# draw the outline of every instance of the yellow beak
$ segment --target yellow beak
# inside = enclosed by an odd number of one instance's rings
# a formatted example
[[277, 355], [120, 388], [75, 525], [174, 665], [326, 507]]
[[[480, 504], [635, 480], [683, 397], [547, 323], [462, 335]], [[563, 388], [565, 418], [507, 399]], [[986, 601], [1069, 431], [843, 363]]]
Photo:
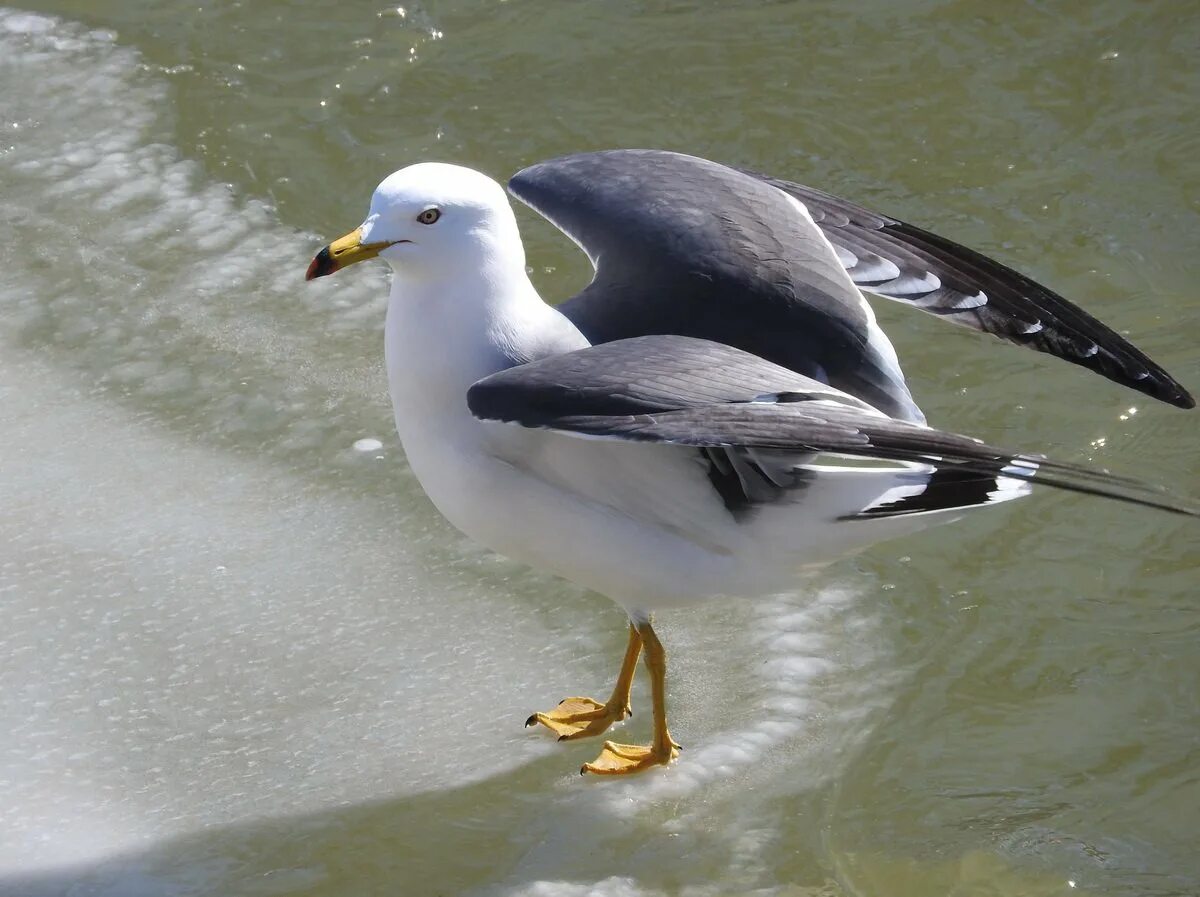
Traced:
[[361, 227], [327, 245], [314, 257], [307, 270], [305, 279], [310, 280], [331, 274], [347, 266], [375, 257], [384, 249], [393, 244], [389, 242], [361, 243]]

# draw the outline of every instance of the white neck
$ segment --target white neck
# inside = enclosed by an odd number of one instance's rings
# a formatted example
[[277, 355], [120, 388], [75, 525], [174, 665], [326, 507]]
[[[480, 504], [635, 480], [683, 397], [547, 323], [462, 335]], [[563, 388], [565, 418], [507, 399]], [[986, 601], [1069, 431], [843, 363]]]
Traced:
[[402, 438], [410, 426], [419, 425], [424, 409], [460, 405], [465, 409], [465, 393], [470, 384], [509, 365], [490, 337], [496, 320], [505, 318], [505, 307], [513, 301], [513, 293], [532, 292], [531, 285], [511, 282], [516, 279], [463, 275], [450, 281], [410, 280], [397, 273], [393, 277], [385, 324], [385, 353], [390, 391]]
[[513, 221], [511, 241], [479, 242], [462, 263], [422, 269], [395, 265], [385, 324], [385, 355], [396, 426], [411, 468], [432, 500], [446, 516], [462, 530], [475, 533], [479, 522], [476, 478], [487, 473], [494, 441], [520, 436], [505, 425], [483, 423], [471, 414], [466, 400], [469, 387], [478, 380], [516, 364], [587, 346], [587, 341], [565, 317], [542, 301], [525, 273], [523, 254]]
[[389, 384], [398, 431], [406, 446], [410, 437], [452, 417], [472, 419], [466, 405], [466, 391], [473, 382], [518, 363], [588, 345], [586, 341], [566, 318], [542, 301], [524, 271], [523, 255], [497, 255], [440, 277], [408, 276], [402, 271], [394, 272], [385, 325], [385, 352]]

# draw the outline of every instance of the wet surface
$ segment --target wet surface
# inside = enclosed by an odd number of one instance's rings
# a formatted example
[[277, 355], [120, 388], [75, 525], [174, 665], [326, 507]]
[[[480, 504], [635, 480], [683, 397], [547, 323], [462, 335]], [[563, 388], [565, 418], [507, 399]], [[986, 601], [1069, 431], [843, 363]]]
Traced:
[[[870, 204], [1012, 262], [1100, 316], [1196, 391], [1198, 210], [1196, 28], [1167, 3], [1004, 8], [982, 3], [634, 4], [450, 3], [421, 6], [97, 2], [0, 12], [0, 721], [0, 895], [683, 894], [1182, 894], [1200, 890], [1196, 574], [1200, 532], [1187, 520], [1051, 493], [867, 552], [772, 602], [700, 609], [661, 621], [672, 664], [673, 732], [688, 748], [676, 767], [629, 783], [583, 781], [574, 773], [596, 745], [555, 745], [521, 723], [566, 694], [606, 692], [624, 644], [624, 620], [609, 602], [486, 553], [454, 533], [423, 496], [394, 437], [382, 368], [383, 270], [303, 283], [312, 252], [359, 221], [373, 185], [390, 170], [423, 158], [463, 162], [499, 177], [554, 153], [613, 146], [665, 146], [773, 172]], [[917, 397], [934, 424], [1155, 479], [1196, 495], [1195, 419], [1057, 361], [1018, 351], [878, 301]], [[587, 278], [587, 260], [548, 224], [519, 209], [534, 277], [547, 299], [565, 296]], [[644, 737], [650, 714], [638, 712], [621, 736]]]

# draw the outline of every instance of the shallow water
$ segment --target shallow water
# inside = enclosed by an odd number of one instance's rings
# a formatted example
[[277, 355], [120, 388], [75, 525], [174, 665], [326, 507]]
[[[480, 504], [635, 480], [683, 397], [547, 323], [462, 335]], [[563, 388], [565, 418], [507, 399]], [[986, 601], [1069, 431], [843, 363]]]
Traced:
[[[0, 14], [0, 805], [0, 894], [9, 895], [804, 895], [1174, 895], [1200, 892], [1200, 605], [1195, 592], [1200, 529], [1175, 517], [1052, 493], [867, 552], [776, 601], [666, 616], [661, 628], [672, 657], [673, 731], [688, 748], [677, 766], [630, 783], [583, 781], [574, 772], [596, 745], [557, 746], [520, 723], [567, 693], [605, 691], [624, 642], [623, 620], [609, 603], [472, 547], [438, 517], [407, 470], [392, 430], [380, 355], [384, 273], [368, 266], [306, 286], [301, 277], [313, 250], [360, 221], [371, 187], [390, 170], [426, 157], [467, 163], [498, 176], [559, 152], [612, 146], [663, 145], [786, 175], [906, 217], [1017, 264], [1121, 329], [1193, 390], [1199, 388], [1196, 233], [1200, 234], [1197, 27], [1175, 4], [815, 3], [447, 3], [407, 5], [48, 1]], [[930, 421], [994, 440], [1099, 463], [1200, 493], [1195, 416], [1156, 404], [1072, 367], [989, 341], [877, 302]], [[546, 297], [564, 296], [587, 277], [586, 260], [550, 226], [520, 210], [530, 261]], [[644, 736], [648, 712], [624, 727]]]

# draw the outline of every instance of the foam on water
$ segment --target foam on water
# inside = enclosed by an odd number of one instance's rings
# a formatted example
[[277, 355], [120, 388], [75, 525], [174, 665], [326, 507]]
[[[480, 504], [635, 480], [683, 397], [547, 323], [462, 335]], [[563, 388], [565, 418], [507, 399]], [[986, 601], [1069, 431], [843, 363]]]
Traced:
[[[480, 894], [647, 894], [610, 870], [614, 856], [686, 880], [697, 855], [719, 855], [732, 880], [758, 887], [765, 854], [779, 837], [771, 799], [813, 788], [828, 775], [881, 692], [877, 639], [849, 592], [825, 589], [809, 602], [703, 609], [686, 621], [667, 619], [674, 729], [687, 748], [679, 764], [632, 782], [583, 781], [573, 772], [599, 745], [559, 746], [519, 727], [527, 713], [580, 688], [606, 690], [624, 638], [616, 613], [568, 588], [467, 547], [434, 515], [387, 441], [361, 435], [389, 428], [377, 336], [385, 290], [381, 271], [304, 289], [301, 275], [317, 238], [283, 227], [265, 203], [236, 197], [170, 146], [168, 90], [114, 35], [40, 16], [0, 10], [0, 180], [5, 196], [0, 243], [13, 248], [0, 272], [5, 353], [0, 435], [6, 515], [0, 523], [4, 628], [0, 648], [3, 801], [0, 805], [0, 871], [62, 866], [120, 852], [75, 893], [234, 893], [243, 876], [262, 875], [244, 844], [275, 837], [251, 821], [296, 816], [336, 848], [342, 809], [388, 800], [392, 818], [402, 818], [414, 795], [435, 794], [449, 807], [472, 781], [499, 794], [507, 815], [495, 835], [509, 871]], [[278, 893], [323, 880], [320, 868], [271, 861]], [[539, 793], [536, 805], [504, 792], [510, 776], [533, 764]], [[636, 852], [648, 832], [680, 845], [671, 857]], [[642, 738], [650, 714], [639, 682], [637, 727], [620, 738]]]
[[[535, 675], [524, 659], [548, 640], [539, 621], [519, 606], [509, 608], [516, 630], [482, 645], [451, 630], [472, 629], [449, 596], [436, 611], [416, 598], [448, 587], [421, 575], [429, 509], [407, 519], [390, 509], [346, 506], [261, 463], [212, 454], [155, 423], [158, 398], [171, 396], [182, 430], [227, 443], [256, 434], [273, 441], [275, 459], [317, 454], [330, 441], [347, 446], [343, 421], [326, 409], [352, 396], [343, 371], [320, 363], [316, 337], [329, 329], [279, 326], [304, 299], [331, 327], [375, 329], [362, 310], [379, 312], [383, 290], [378, 274], [324, 293], [298, 290], [309, 238], [281, 227], [259, 201], [240, 202], [157, 139], [167, 95], [111, 35], [24, 13], [0, 12], [0, 88], [9, 99], [3, 123], [4, 243], [19, 248], [0, 273], [7, 355], [4, 384], [5, 799], [1, 807], [0, 868], [79, 859], [151, 838], [245, 816], [290, 813], [376, 796], [439, 787], [451, 768], [403, 762], [417, 742], [436, 755], [469, 736], [474, 723], [428, 732], [440, 699], [468, 711], [475, 702], [457, 695], [457, 658], [430, 650], [444, 640], [518, 681]], [[478, 756], [458, 750], [453, 779], [487, 774], [499, 755], [494, 747]], [[374, 602], [399, 591], [416, 601], [402, 615], [379, 611]], [[526, 761], [546, 747], [521, 738], [500, 768]], [[480, 705], [477, 723], [505, 731], [508, 714]], [[407, 686], [405, 658], [421, 658], [422, 688]], [[85, 375], [75, 379], [37, 359], [29, 350]], [[479, 585], [460, 582], [451, 589], [478, 596]], [[93, 403], [92, 381], [114, 402]], [[478, 672], [481, 704], [489, 674]]]
[[[5, 233], [21, 251], [20, 264], [0, 272], [8, 306], [7, 321], [23, 344], [76, 351], [72, 362], [141, 399], [163, 398], [188, 411], [209, 411], [212, 436], [239, 435], [248, 427], [275, 436], [283, 428], [303, 447], [321, 436], [311, 417], [290, 419], [265, 403], [256, 383], [274, 378], [292, 403], [304, 404], [333, 389], [365, 391], [379, 368], [378, 358], [347, 350], [339, 335], [375, 333], [386, 293], [380, 269], [333, 285], [304, 290], [300, 275], [320, 238], [280, 229], [269, 206], [258, 200], [237, 200], [224, 185], [212, 183], [167, 143], [169, 98], [164, 85], [141, 69], [136, 53], [119, 46], [109, 32], [89, 31], [28, 14], [2, 13], [0, 74], [8, 97], [0, 130], [0, 156], [5, 170]], [[185, 363], [180, 357], [195, 353], [197, 341], [212, 348], [211, 364]], [[232, 380], [229, 369], [251, 367], [259, 376], [250, 384]], [[339, 354], [343, 364], [323, 366], [308, 361]]]

